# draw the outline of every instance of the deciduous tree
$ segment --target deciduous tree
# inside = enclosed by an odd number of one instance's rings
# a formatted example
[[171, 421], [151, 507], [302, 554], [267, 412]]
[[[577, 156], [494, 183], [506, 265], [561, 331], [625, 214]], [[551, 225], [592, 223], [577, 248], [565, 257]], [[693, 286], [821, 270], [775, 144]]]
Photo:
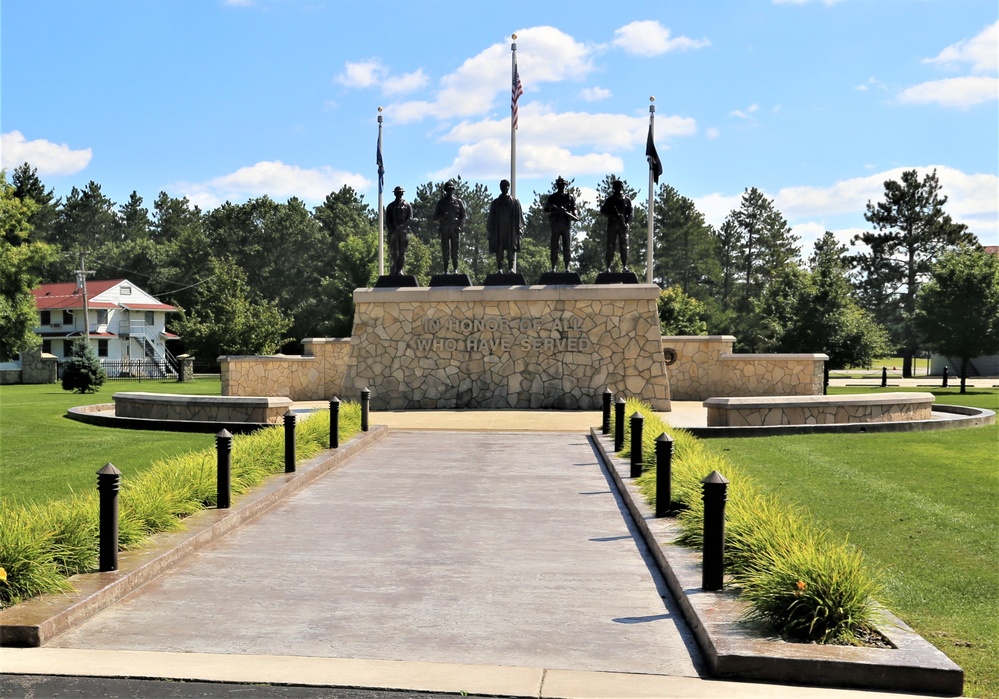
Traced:
[[944, 253], [932, 269], [931, 277], [918, 291], [914, 326], [925, 346], [944, 356], [958, 359], [960, 364], [961, 392], [965, 392], [969, 363], [975, 357], [999, 353], [999, 257], [974, 246], [964, 246]]
[[37, 206], [31, 198], [22, 199], [15, 196], [14, 187], [6, 181], [6, 171], [0, 171], [0, 261], [0, 361], [8, 361], [18, 354], [40, 344], [40, 339], [33, 331], [38, 324], [38, 316], [31, 290], [40, 282], [43, 267], [56, 256], [56, 251], [54, 247], [42, 242], [31, 242], [31, 218]]

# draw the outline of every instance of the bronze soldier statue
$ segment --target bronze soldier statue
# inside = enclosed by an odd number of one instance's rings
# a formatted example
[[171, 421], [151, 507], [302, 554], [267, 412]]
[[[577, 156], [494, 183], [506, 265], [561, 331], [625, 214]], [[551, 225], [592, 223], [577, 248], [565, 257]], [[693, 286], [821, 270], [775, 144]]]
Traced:
[[388, 232], [388, 239], [391, 261], [391, 275], [395, 276], [403, 273], [406, 253], [408, 248], [410, 223], [413, 219], [413, 210], [411, 205], [403, 199], [404, 190], [401, 186], [394, 189], [395, 200], [387, 205], [385, 211], [385, 220]]
[[451, 180], [444, 185], [444, 195], [437, 203], [432, 221], [438, 222], [444, 268], [444, 274], [448, 273], [449, 259], [455, 273], [458, 274], [458, 262], [460, 235], [465, 218], [465, 208], [462, 201], [454, 195], [455, 185]]
[[613, 182], [613, 193], [601, 204], [600, 213], [607, 217], [607, 234], [605, 260], [606, 264], [606, 271], [610, 272], [615, 250], [615, 243], [619, 249], [622, 269], [623, 273], [629, 271], [627, 265], [628, 228], [632, 219], [633, 211], [632, 203], [624, 194], [624, 183], [616, 178]]
[[560, 175], [555, 182], [555, 191], [547, 197], [543, 210], [549, 217], [551, 229], [550, 252], [551, 271], [556, 272], [559, 249], [561, 249], [565, 271], [569, 272], [570, 246], [570, 233], [572, 221], [578, 221], [575, 198], [565, 190], [568, 183]]
[[491, 204], [487, 222], [487, 231], [490, 251], [496, 255], [498, 272], [502, 272], [504, 252], [507, 259], [507, 270], [513, 273], [515, 253], [519, 251], [522, 231], [524, 227], [524, 218], [520, 202], [509, 194], [510, 182], [504, 179], [500, 183], [501, 194]]

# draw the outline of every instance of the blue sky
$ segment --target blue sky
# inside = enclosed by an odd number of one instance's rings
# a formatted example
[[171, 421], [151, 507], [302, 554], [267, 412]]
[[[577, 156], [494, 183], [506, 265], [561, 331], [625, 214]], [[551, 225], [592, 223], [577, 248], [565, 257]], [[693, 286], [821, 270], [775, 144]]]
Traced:
[[498, 179], [510, 176], [510, 34], [517, 33], [518, 63], [524, 88], [517, 137], [517, 194], [526, 201], [562, 174], [589, 194], [607, 173], [622, 177], [647, 198], [646, 140], [651, 95], [656, 97], [656, 142], [668, 182], [694, 201], [717, 226], [749, 186], [771, 196], [810, 252], [811, 242], [829, 228], [845, 241], [865, 226], [863, 206], [883, 193], [883, 182], [907, 169], [937, 169], [952, 217], [969, 225], [985, 244], [999, 244], [999, 79], [997, 73], [999, 14], [995, 0], [728, 0], [534, 1], [172, 0], [3, 0], [0, 12], [2, 31], [2, 164], [8, 170], [27, 160], [59, 197], [94, 180], [119, 205], [136, 189], [150, 207], [159, 191], [188, 198], [205, 209], [266, 194], [280, 201], [295, 195], [313, 205], [346, 183], [376, 204], [377, 108], [383, 106], [386, 188], [402, 185], [411, 195], [420, 183], [459, 175], [497, 190]]

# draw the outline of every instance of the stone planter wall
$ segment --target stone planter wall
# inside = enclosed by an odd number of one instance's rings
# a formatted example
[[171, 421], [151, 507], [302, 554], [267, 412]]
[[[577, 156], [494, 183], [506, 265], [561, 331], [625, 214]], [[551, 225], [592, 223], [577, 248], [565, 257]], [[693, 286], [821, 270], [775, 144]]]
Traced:
[[715, 396], [762, 396], [823, 395], [823, 363], [829, 358], [824, 354], [736, 354], [731, 352], [736, 337], [725, 335], [713, 336], [664, 336], [662, 340], [664, 348], [671, 348], [677, 353], [677, 362], [669, 366], [671, 398], [675, 400], [703, 400]]
[[343, 389], [349, 396], [369, 387], [372, 409], [461, 408], [542, 408], [599, 409], [605, 388], [645, 400], [658, 410], [668, 411], [670, 398], [656, 308], [657, 285], [634, 285], [370, 289], [354, 291], [355, 311], [351, 350]]
[[283, 415], [292, 406], [292, 400], [282, 397], [238, 397], [162, 394], [139, 392], [122, 392], [113, 394], [116, 416], [134, 418], [225, 423], [229, 422], [266, 423], [276, 424], [283, 421]]
[[220, 357], [223, 396], [285, 396], [295, 401], [328, 400], [343, 394], [343, 379], [350, 347], [350, 338], [311, 338], [303, 340], [305, 354], [300, 356], [284, 355], [262, 356], [232, 356]]
[[746, 397], [728, 398], [716, 397], [703, 401], [708, 410], [707, 423], [709, 427], [731, 427], [789, 425], [814, 425], [929, 420], [932, 415], [933, 393], [880, 393], [869, 395], [835, 396]]

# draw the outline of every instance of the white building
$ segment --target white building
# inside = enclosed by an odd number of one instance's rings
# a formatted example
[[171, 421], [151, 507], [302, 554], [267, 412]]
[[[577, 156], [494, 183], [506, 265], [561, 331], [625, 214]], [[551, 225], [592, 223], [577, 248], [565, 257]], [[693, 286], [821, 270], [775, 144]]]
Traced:
[[[165, 330], [167, 313], [176, 312], [176, 307], [163, 303], [128, 280], [87, 281], [87, 308], [90, 343], [109, 376], [139, 375], [144, 376], [176, 376], [176, 363], [166, 346], [166, 340], [179, 338]], [[70, 356], [74, 341], [84, 336], [84, 300], [82, 291], [75, 282], [40, 285], [33, 293], [40, 318], [35, 332], [43, 338], [42, 351], [62, 359]]]

